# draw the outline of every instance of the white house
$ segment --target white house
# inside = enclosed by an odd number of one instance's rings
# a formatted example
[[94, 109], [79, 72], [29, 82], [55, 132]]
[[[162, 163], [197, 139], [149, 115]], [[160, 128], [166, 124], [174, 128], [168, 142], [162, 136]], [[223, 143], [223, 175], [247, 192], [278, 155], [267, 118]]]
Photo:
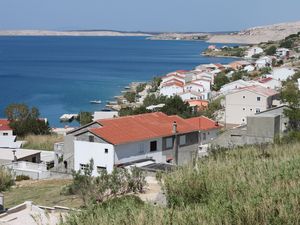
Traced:
[[9, 121], [6, 119], [0, 119], [0, 148], [20, 148], [23, 142], [21, 141], [16, 141], [16, 137], [17, 136], [13, 135], [13, 131], [9, 125]]
[[[191, 162], [193, 154], [197, 153], [199, 144], [207, 144], [216, 137], [221, 127], [219, 124], [205, 117], [200, 117], [189, 119], [184, 119], [178, 116], [168, 116], [160, 112], [152, 113], [109, 119], [100, 120], [84, 126], [69, 133], [66, 138], [72, 144], [64, 146], [63, 158], [62, 162], [66, 167], [72, 165], [71, 169], [78, 170], [84, 169], [87, 165], [90, 159], [94, 159], [94, 176], [100, 170], [112, 171], [114, 167], [149, 159], [153, 160], [157, 163], [165, 163], [171, 160], [175, 160], [179, 165]], [[73, 164], [66, 161], [73, 159]]]
[[220, 90], [220, 93], [225, 95], [226, 94], [237, 89], [253, 85], [248, 82], [241, 79], [239, 80], [237, 80], [227, 84], [223, 85]]
[[201, 100], [206, 98], [206, 94], [205, 93], [201, 93], [193, 91], [189, 91], [187, 92], [183, 92], [179, 94], [178, 94], [181, 98], [183, 101], [194, 100]]
[[276, 51], [276, 56], [280, 58], [282, 58], [289, 57], [290, 53], [290, 50], [286, 48], [278, 48]]
[[282, 84], [280, 83], [282, 82], [271, 77], [267, 77], [265, 78], [261, 78], [253, 82], [257, 85], [263, 86], [263, 87], [272, 89], [276, 90], [280, 88], [281, 88]]
[[259, 69], [272, 66], [272, 58], [267, 56], [263, 56], [265, 57], [262, 57], [257, 60], [256, 59], [255, 65], [257, 69]]
[[176, 80], [183, 83], [184, 85], [185, 81], [185, 75], [183, 74], [178, 73], [174, 72], [168, 74], [167, 75], [162, 77], [161, 80], [162, 78], [161, 84], [162, 84], [169, 82], [173, 82], [171, 81]]
[[300, 78], [297, 79], [298, 83], [298, 88], [300, 91]]
[[110, 109], [104, 109], [100, 111], [95, 111], [93, 115], [93, 121], [96, 121], [100, 119], [106, 119], [111, 118], [118, 117], [118, 112]]
[[255, 70], [255, 67], [253, 65], [250, 65], [246, 66], [243, 70], [247, 72], [251, 72]]
[[267, 77], [272, 77], [272, 78], [280, 81], [284, 81], [291, 77], [295, 74], [295, 70], [292, 68], [285, 67], [282, 67], [278, 68], [274, 68], [269, 76], [268, 74]]
[[255, 114], [261, 111], [267, 110], [273, 106], [273, 100], [278, 99], [278, 92], [272, 89], [265, 88], [261, 86], [250, 86], [241, 88], [229, 93], [225, 97], [225, 124], [246, 124], [247, 122], [246, 118]]
[[186, 84], [185, 83], [184, 90], [185, 92], [189, 92], [191, 91], [196, 92], [200, 92], [198, 93], [204, 92], [205, 88], [204, 90], [204, 85], [200, 84], [202, 83], [191, 82]]
[[249, 48], [246, 52], [245, 57], [248, 58], [252, 58], [253, 55], [259, 54], [263, 53], [263, 49], [257, 46], [256, 46]]
[[183, 92], [184, 90], [184, 82], [183, 84], [180, 80], [174, 79], [172, 80], [167, 81], [169, 82], [163, 83], [161, 84], [160, 89], [160, 94], [166, 96], [171, 97]]

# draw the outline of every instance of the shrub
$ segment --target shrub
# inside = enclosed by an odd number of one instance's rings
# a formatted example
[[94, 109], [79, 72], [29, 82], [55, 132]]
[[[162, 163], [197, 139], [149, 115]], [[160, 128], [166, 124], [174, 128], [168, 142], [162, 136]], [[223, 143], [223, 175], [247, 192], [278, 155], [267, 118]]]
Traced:
[[73, 172], [73, 183], [63, 189], [61, 193], [70, 194], [78, 194], [82, 199], [86, 206], [87, 205], [92, 202], [96, 202], [100, 203], [116, 197], [117, 196], [122, 195], [133, 192], [135, 193], [142, 192], [144, 187], [146, 184], [145, 178], [143, 172], [137, 168], [134, 167], [129, 171], [126, 169], [115, 168], [110, 175], [104, 170], [100, 172], [98, 176], [94, 177], [93, 178], [92, 173], [94, 166], [93, 160], [91, 160], [87, 167], [82, 171]]
[[134, 92], [127, 92], [124, 94], [124, 98], [129, 102], [130, 102], [130, 103], [135, 101], [136, 95]]
[[17, 175], [15, 179], [15, 181], [29, 180], [30, 180], [30, 177], [26, 175]]
[[14, 180], [12, 171], [2, 166], [1, 168], [0, 166], [0, 191], [4, 191], [8, 189], [14, 184]]
[[274, 55], [276, 52], [276, 46], [273, 45], [269, 47], [265, 50], [266, 55]]

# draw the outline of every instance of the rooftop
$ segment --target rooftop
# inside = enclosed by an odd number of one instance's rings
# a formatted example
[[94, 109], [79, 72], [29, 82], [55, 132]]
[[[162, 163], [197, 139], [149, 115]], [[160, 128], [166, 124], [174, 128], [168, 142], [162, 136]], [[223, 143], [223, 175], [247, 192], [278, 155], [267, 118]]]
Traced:
[[102, 138], [108, 142], [116, 145], [133, 142], [152, 139], [162, 137], [172, 136], [173, 135], [172, 131], [174, 121], [177, 123], [177, 130], [178, 134], [182, 134], [197, 131], [200, 129], [206, 130], [213, 129], [221, 127], [213, 121], [205, 117], [199, 117], [191, 119], [184, 119], [176, 115], [172, 116], [167, 116], [166, 114], [159, 112], [154, 113], [150, 113], [138, 115], [122, 117], [118, 118], [98, 120], [97, 122], [102, 125], [102, 127], [96, 128], [91, 128], [89, 131], [98, 136]]
[[6, 119], [0, 119], [0, 129], [1, 131], [6, 130], [12, 130], [9, 126], [9, 121]]
[[257, 85], [252, 85], [254, 86], [249, 86], [243, 87], [236, 89], [237, 90], [228, 94], [231, 94], [236, 93], [242, 91], [249, 91], [268, 97], [273, 96], [278, 94], [278, 92], [272, 89], [267, 88]]

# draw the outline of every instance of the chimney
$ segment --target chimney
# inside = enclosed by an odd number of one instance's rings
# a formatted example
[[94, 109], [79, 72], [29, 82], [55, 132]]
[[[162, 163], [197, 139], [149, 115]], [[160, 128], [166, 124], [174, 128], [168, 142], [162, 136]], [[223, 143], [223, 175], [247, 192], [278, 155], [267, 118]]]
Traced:
[[219, 126], [219, 122], [217, 120], [215, 123], [215, 126]]
[[12, 150], [13, 154], [14, 157], [13, 162], [17, 162], [16, 150], [14, 149]]
[[175, 120], [173, 123], [173, 127], [172, 132], [174, 135], [177, 134], [177, 124]]

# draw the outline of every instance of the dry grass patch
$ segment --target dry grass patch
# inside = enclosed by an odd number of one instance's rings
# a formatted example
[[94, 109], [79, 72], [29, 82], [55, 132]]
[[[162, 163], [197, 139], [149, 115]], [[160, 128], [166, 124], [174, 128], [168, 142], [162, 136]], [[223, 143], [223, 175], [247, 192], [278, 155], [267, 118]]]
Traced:
[[52, 151], [53, 149], [54, 143], [63, 141], [63, 136], [61, 135], [51, 134], [53, 135], [29, 135], [24, 138], [24, 141], [26, 141], [26, 144], [22, 147], [28, 149], [45, 150]]
[[36, 181], [28, 180], [24, 181], [16, 182], [16, 185], [8, 191], [4, 193], [5, 197], [5, 207], [12, 207], [19, 204], [23, 203], [25, 201], [32, 201], [36, 204], [40, 205], [51, 206], [57, 205], [74, 208], [78, 208], [82, 205], [82, 201], [78, 196], [74, 195], [69, 196], [61, 195], [61, 191], [64, 186], [69, 184], [73, 181], [69, 180], [44, 180]]

